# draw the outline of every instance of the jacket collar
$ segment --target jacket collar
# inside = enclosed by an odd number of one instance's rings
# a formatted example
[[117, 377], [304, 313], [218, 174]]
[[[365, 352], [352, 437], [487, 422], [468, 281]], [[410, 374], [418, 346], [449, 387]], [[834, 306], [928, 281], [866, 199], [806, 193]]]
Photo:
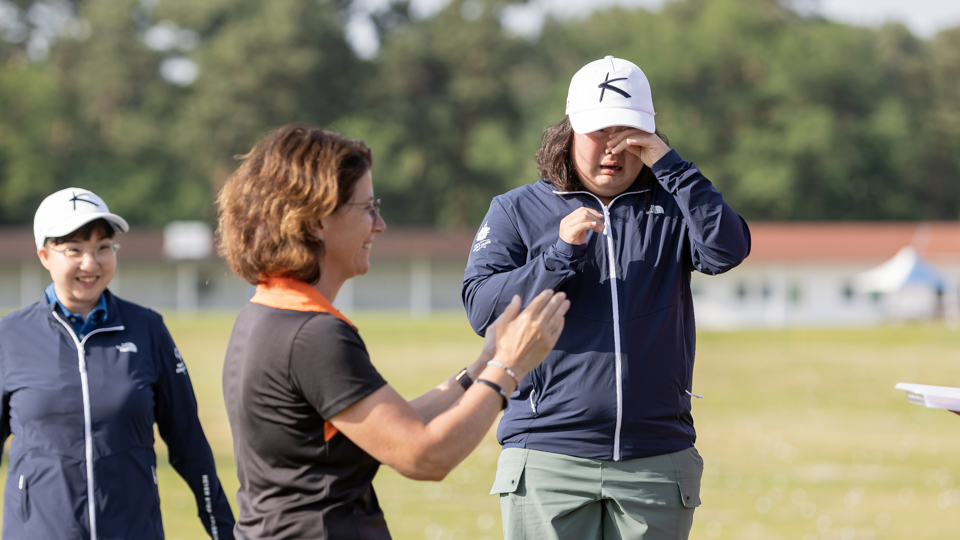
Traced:
[[356, 329], [355, 325], [332, 305], [322, 294], [313, 287], [305, 282], [290, 277], [268, 277], [257, 286], [255, 295], [251, 298], [251, 302], [275, 308], [296, 311], [329, 313], [337, 317]]
[[[553, 184], [548, 179], [544, 178], [540, 180], [539, 185], [549, 192], [559, 196], [574, 194], [586, 194], [596, 198], [596, 196], [582, 188], [577, 190], [567, 191], [563, 191], [557, 190]], [[625, 190], [613, 198], [616, 198], [625, 195], [642, 193], [652, 190], [649, 186], [645, 187], [642, 176], [642, 174]]]
[[[97, 328], [110, 328], [124, 326], [121, 316], [118, 300], [116, 296], [111, 293], [109, 289], [105, 289], [101, 297], [101, 302], [105, 302], [107, 316], [105, 320], [101, 321]], [[41, 297], [39, 304], [42, 309], [51, 314], [56, 310], [57, 301], [52, 303], [45, 292]]]

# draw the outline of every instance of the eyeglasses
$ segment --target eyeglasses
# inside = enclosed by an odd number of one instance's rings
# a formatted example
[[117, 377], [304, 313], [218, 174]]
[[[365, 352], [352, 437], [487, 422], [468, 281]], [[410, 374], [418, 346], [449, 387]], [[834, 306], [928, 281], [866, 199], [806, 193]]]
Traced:
[[68, 247], [61, 249], [50, 248], [51, 250], [62, 254], [68, 263], [79, 267], [83, 262], [86, 253], [90, 253], [94, 260], [99, 264], [103, 265], [115, 262], [117, 253], [121, 247], [116, 241], [90, 249], [77, 247]]
[[349, 202], [343, 204], [352, 206], [354, 205], [358, 206], [362, 206], [364, 210], [368, 211], [374, 220], [380, 215], [381, 199], [377, 199], [370, 202], [362, 203], [353, 203]]

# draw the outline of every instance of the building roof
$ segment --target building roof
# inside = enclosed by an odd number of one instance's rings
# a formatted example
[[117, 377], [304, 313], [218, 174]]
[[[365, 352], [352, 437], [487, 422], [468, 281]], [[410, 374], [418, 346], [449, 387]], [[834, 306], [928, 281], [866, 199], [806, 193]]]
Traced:
[[960, 261], [960, 222], [760, 222], [750, 224], [753, 246], [749, 260], [753, 262], [798, 261], [879, 261], [891, 258], [903, 247], [912, 245], [923, 258], [932, 261]]
[[[846, 262], [879, 261], [891, 258], [903, 247], [912, 245], [923, 258], [932, 261], [960, 261], [960, 222], [751, 222], [752, 251], [749, 259], [751, 263], [808, 261], [813, 262], [841, 261]], [[442, 231], [393, 227], [377, 236], [373, 249], [374, 257], [390, 259], [424, 258], [444, 260], [465, 260], [473, 241], [475, 230]], [[161, 229], [135, 230], [117, 237], [122, 246], [121, 257], [142, 260], [163, 260], [163, 233]], [[10, 262], [36, 257], [31, 228], [0, 228], [0, 261]]]

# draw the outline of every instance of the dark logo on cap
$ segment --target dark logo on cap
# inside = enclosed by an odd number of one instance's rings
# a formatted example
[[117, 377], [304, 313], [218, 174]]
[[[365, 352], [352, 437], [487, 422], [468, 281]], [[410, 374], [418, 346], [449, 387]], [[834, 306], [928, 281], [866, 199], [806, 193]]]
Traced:
[[73, 195], [73, 199], [68, 200], [73, 203], [73, 210], [77, 210], [76, 209], [77, 202], [85, 202], [93, 205], [96, 207], [100, 207], [96, 202], [82, 198], [83, 195], [78, 196], [74, 191]]
[[601, 89], [600, 100], [598, 101], [602, 102], [604, 95], [605, 91], [608, 89], [617, 93], [626, 98], [630, 98], [632, 96], [625, 91], [609, 84], [613, 82], [628, 79], [625, 77], [613, 79], [609, 79], [609, 71], [606, 76], [605, 81], [599, 84], [597, 87]]

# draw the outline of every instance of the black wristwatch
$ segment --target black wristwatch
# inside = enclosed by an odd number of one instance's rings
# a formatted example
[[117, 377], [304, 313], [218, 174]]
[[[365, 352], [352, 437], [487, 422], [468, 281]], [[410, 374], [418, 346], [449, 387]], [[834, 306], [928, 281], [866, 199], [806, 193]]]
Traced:
[[467, 368], [463, 368], [455, 377], [464, 390], [465, 391], [471, 387], [474, 381], [469, 377], [467, 372]]

